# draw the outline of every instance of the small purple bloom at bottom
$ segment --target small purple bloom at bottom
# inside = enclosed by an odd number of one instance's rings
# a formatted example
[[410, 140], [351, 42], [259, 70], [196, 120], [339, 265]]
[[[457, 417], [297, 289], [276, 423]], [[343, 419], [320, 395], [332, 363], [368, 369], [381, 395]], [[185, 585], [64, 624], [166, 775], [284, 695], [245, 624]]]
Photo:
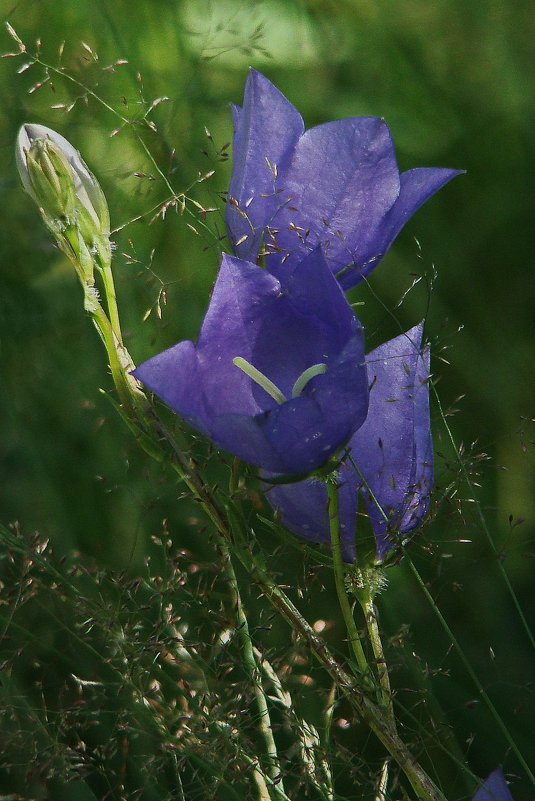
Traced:
[[490, 774], [482, 785], [478, 788], [471, 801], [513, 801], [513, 799], [506, 781], [501, 767], [499, 767]]

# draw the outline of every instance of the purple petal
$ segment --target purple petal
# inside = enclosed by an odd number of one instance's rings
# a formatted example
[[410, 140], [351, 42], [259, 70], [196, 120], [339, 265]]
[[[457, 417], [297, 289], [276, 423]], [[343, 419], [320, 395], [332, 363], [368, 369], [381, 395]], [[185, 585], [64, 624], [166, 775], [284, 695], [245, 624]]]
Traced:
[[347, 241], [353, 248], [353, 265], [346, 261], [347, 267], [339, 277], [342, 287], [346, 290], [354, 286], [367, 276], [384, 256], [403, 227], [421, 205], [454, 177], [464, 172], [461, 170], [442, 168], [416, 168], [400, 174], [399, 194], [393, 205], [384, 216], [369, 214], [366, 218], [368, 226], [361, 239], [347, 237]]
[[[398, 198], [400, 186], [399, 173], [389, 130], [384, 120], [373, 117], [357, 117], [327, 123], [308, 130], [296, 143], [293, 156], [277, 179], [281, 207], [274, 221], [277, 232], [272, 239], [281, 253], [267, 263], [270, 268], [286, 254], [298, 253], [321, 244], [333, 272], [337, 272], [356, 258], [367, 258], [370, 222], [383, 219]], [[266, 239], [267, 250], [271, 247], [269, 235]]]
[[263, 322], [263, 316], [256, 313], [259, 309], [265, 313], [280, 293], [280, 283], [268, 273], [249, 263], [224, 256], [212, 295], [211, 302], [203, 323], [197, 345], [182, 342], [143, 363], [134, 371], [134, 375], [156, 393], [175, 411], [205, 433], [210, 433], [214, 415], [237, 412], [253, 415], [262, 411], [264, 407], [256, 399], [254, 390], [265, 393], [231, 362], [236, 355], [251, 361], [256, 328]]
[[506, 781], [501, 766], [490, 774], [482, 785], [476, 792], [473, 797], [472, 801], [513, 801], [513, 799]]
[[433, 448], [430, 423], [429, 398], [430, 350], [428, 346], [420, 354], [418, 358], [414, 388], [415, 397], [414, 402], [414, 473], [411, 480], [411, 487], [408, 493], [404, 512], [399, 525], [400, 530], [404, 535], [418, 525], [422, 517], [426, 514], [429, 503], [434, 480]]
[[161, 398], [174, 411], [180, 410], [181, 416], [189, 423], [205, 435], [209, 435], [210, 427], [209, 422], [210, 418], [203, 393], [192, 398], [189, 387], [201, 385], [201, 374], [194, 344], [190, 341], [183, 341], [144, 362], [133, 371], [133, 375]]
[[[377, 541], [377, 555], [380, 560], [392, 546], [391, 539], [405, 533], [404, 522], [413, 528], [426, 511], [427, 502], [423, 503], [423, 496], [428, 487], [414, 487], [418, 478], [422, 482], [425, 468], [417, 462], [430, 445], [427, 373], [420, 354], [423, 326], [420, 325], [380, 346], [367, 357], [368, 372], [370, 383], [370, 402], [367, 420], [351, 440], [351, 457], [362, 476], [359, 485], [362, 489], [368, 512]], [[415, 498], [422, 501], [421, 505], [415, 503]]]
[[303, 120], [295, 108], [274, 85], [259, 73], [251, 69], [246, 82], [243, 108], [233, 107], [233, 114], [235, 129], [233, 144], [233, 169], [228, 191], [227, 222], [234, 253], [244, 259], [255, 260], [260, 248], [263, 227], [270, 223], [280, 203], [275, 190], [275, 175], [304, 129]]
[[[318, 479], [308, 479], [297, 483], [281, 485], [265, 485], [266, 498], [280, 516], [283, 523], [289, 530], [301, 537], [317, 544], [331, 544], [328, 508], [328, 497], [324, 482]], [[357, 494], [350, 482], [348, 485], [342, 484], [339, 496], [340, 518], [340, 529], [343, 560], [349, 563], [354, 562], [356, 557], [355, 534], [357, 515]], [[340, 476], [342, 481], [344, 470], [342, 469]], [[349, 491], [344, 491], [345, 485]]]

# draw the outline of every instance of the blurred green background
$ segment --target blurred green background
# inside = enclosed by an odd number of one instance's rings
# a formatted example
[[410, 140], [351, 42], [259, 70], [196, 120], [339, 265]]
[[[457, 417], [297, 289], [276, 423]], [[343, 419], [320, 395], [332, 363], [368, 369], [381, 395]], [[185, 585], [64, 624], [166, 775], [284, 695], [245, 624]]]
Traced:
[[[150, 537], [161, 532], [164, 518], [175, 542], [208, 560], [211, 547], [199, 526], [199, 513], [165, 472], [149, 463], [98, 388], [110, 389], [103, 349], [81, 307], [81, 293], [68, 262], [55, 250], [30, 199], [21, 191], [13, 157], [17, 128], [24, 122], [38, 122], [58, 130], [80, 150], [108, 196], [116, 245], [115, 274], [128, 348], [137, 362], [182, 338], [195, 338], [224, 243], [223, 196], [229, 176], [230, 102], [240, 103], [248, 64], [267, 74], [300, 110], [308, 127], [335, 118], [363, 114], [383, 116], [391, 127], [401, 168], [447, 165], [468, 171], [430, 200], [408, 224], [366, 287], [353, 292], [371, 347], [426, 317], [439, 396], [476, 487], [463, 482], [438, 406], [434, 405], [438, 514], [414, 547], [414, 557], [520, 747], [535, 762], [533, 735], [533, 653], [472, 500], [477, 498], [520, 603], [533, 622], [535, 510], [534, 210], [535, 141], [534, 18], [532, 0], [336, 0], [188, 0], [90, 0], [3, 0], [2, 21], [9, 21], [29, 51], [0, 61], [1, 233], [0, 308], [1, 522], [44, 533], [61, 553], [81, 552], [104, 566], [138, 572], [151, 548]], [[443, 707], [450, 712], [474, 772], [483, 776], [500, 763], [520, 778], [515, 799], [532, 798], [521, 768], [461, 667], [449, 655], [448, 641], [403, 564], [391, 571], [390, 588], [380, 601], [385, 629], [392, 636], [408, 623], [413, 648], [430, 670], [445, 671], [433, 685]], [[157, 212], [170, 196], [169, 187], [214, 210], [204, 220], [190, 201], [181, 217], [171, 207], [164, 219]], [[277, 542], [279, 567], [289, 585], [302, 579], [301, 555]], [[313, 614], [327, 616], [332, 594], [311, 600]], [[4, 54], [19, 52], [13, 38], [2, 28], [0, 48]], [[31, 63], [37, 45], [48, 69]], [[214, 175], [199, 184], [198, 177], [214, 170]]]

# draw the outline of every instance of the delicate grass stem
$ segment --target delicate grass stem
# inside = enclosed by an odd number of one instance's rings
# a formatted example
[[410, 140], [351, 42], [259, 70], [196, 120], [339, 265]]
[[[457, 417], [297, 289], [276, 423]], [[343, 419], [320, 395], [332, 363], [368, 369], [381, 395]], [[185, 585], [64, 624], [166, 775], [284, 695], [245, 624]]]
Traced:
[[328, 507], [332, 552], [335, 583], [340, 606], [344, 620], [351, 649], [361, 673], [370, 680], [370, 671], [368, 663], [355, 622], [352, 609], [349, 602], [345, 584], [345, 569], [342, 557], [340, 534], [339, 507], [339, 498], [338, 487], [336, 483], [329, 480], [326, 482], [328, 495]]
[[[503, 558], [496, 545], [492, 536], [480, 503], [478, 500], [475, 505], [479, 522], [495, 557], [497, 566], [519, 616], [522, 625], [529, 641], [535, 650], [535, 635], [531, 630], [526, 616], [512, 585], [508, 574], [503, 563]], [[432, 384], [433, 393], [446, 429], [446, 433], [456, 457], [463, 477], [468, 487], [472, 490], [473, 486], [465, 463], [454, 440], [451, 430], [447, 423], [445, 413], [435, 386]]]

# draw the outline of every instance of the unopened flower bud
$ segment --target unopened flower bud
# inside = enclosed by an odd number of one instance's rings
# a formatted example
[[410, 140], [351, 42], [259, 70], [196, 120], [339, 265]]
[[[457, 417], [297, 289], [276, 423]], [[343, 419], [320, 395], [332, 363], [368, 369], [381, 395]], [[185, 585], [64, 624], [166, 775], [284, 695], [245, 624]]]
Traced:
[[24, 124], [19, 132], [16, 148], [16, 161], [24, 189], [31, 195], [38, 205], [45, 221], [56, 237], [61, 248], [79, 260], [82, 243], [91, 253], [96, 252], [106, 261], [109, 250], [110, 224], [108, 206], [100, 185], [83, 160], [79, 152], [61, 135], [45, 126], [34, 124]]

